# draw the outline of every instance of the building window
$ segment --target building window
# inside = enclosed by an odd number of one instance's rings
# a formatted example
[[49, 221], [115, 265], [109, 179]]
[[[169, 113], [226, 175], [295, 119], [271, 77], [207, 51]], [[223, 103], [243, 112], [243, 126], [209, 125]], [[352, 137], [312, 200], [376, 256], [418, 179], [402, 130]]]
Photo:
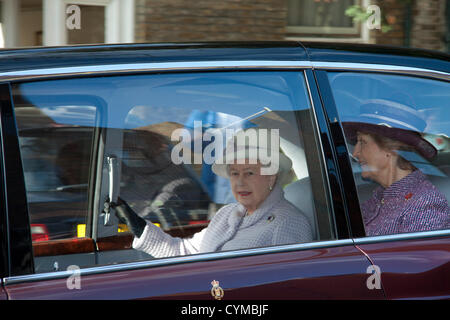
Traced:
[[362, 0], [288, 0], [287, 27], [287, 35], [290, 37], [313, 37], [328, 38], [361, 37], [361, 28], [357, 23], [353, 22], [352, 18], [345, 14], [346, 9], [353, 5], [360, 4], [364, 5], [366, 1]]

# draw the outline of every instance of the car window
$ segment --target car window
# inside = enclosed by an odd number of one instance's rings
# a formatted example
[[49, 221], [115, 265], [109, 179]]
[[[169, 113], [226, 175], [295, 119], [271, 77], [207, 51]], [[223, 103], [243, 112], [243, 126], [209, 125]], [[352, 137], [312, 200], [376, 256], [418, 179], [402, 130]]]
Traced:
[[[302, 72], [240, 72], [176, 73], [98, 77], [18, 84], [13, 90], [26, 180], [32, 227], [48, 229], [48, 240], [69, 237], [88, 239], [94, 243], [95, 259], [78, 264], [76, 259], [86, 259], [67, 252], [47, 261], [47, 272], [57, 259], [60, 270], [70, 264], [84, 266], [90, 263], [100, 265], [198, 253], [252, 248], [335, 239], [334, 218], [329, 206], [324, 179], [304, 76]], [[214, 161], [222, 156], [230, 139], [240, 132], [255, 133], [259, 140], [269, 138], [276, 151], [269, 156], [283, 174], [275, 177], [258, 201], [250, 197], [264, 189], [239, 189], [241, 200], [233, 191], [230, 177], [217, 174], [213, 169]], [[159, 237], [157, 250], [149, 250], [138, 245], [133, 228], [116, 215], [119, 198]], [[33, 192], [43, 197], [44, 191], [56, 193], [60, 198], [51, 202], [62, 214], [52, 216], [52, 221], [34, 219]], [[266, 203], [262, 218], [247, 219], [246, 211], [237, 216], [237, 208], [251, 208], [243, 199], [249, 199], [260, 206], [270, 195], [274, 195]], [[216, 240], [228, 234], [219, 225], [227, 229], [227, 216], [248, 220], [247, 227], [238, 232], [240, 220], [228, 238], [214, 246]], [[35, 117], [21, 118], [27, 109], [34, 109], [43, 120]], [[28, 150], [38, 138], [47, 143], [38, 150]], [[207, 230], [212, 230], [203, 243], [201, 251], [198, 239], [204, 236]], [[73, 202], [78, 204], [83, 215], [73, 212]], [[26, 135], [29, 126], [35, 133]], [[70, 224], [70, 231], [62, 224]], [[255, 182], [251, 187], [262, 187]], [[66, 193], [78, 199], [67, 198]], [[246, 169], [245, 175], [253, 174]], [[64, 168], [62, 177], [60, 166]]]
[[450, 228], [450, 182], [449, 178], [450, 170], [450, 84], [444, 81], [408, 76], [371, 73], [329, 72], [329, 78], [331, 87], [347, 141], [367, 237], [368, 236], [446, 229]]
[[[49, 90], [44, 86], [32, 84], [14, 84], [12, 89], [18, 133], [27, 197], [31, 235], [35, 257], [36, 270], [60, 270], [57, 261], [41, 260], [43, 256], [78, 253], [78, 246], [86, 239], [86, 228], [89, 218], [89, 201], [92, 152], [97, 116], [101, 104], [95, 98], [81, 95], [58, 95], [57, 90]], [[82, 252], [94, 252], [93, 244], [87, 249], [83, 247]], [[76, 243], [70, 244], [73, 239], [81, 240]]]
[[15, 110], [28, 202], [32, 236], [33, 242], [72, 238], [78, 237], [77, 229], [86, 224], [88, 214], [87, 203], [89, 172], [96, 113], [97, 107], [87, 101], [73, 100], [69, 97], [48, 96], [40, 94], [28, 93], [28, 85], [18, 85], [13, 88], [15, 104]]
[[[230, 180], [213, 172], [213, 159], [224, 152], [228, 137], [240, 130], [264, 129], [277, 131], [281, 152], [294, 163], [283, 181], [279, 180], [287, 199], [299, 207], [295, 212], [302, 217], [293, 219], [294, 232], [299, 233], [298, 239], [302, 239], [302, 232], [312, 232], [304, 238], [313, 241], [318, 239], [309, 169], [305, 153], [305, 143], [298, 117], [304, 117], [304, 121], [311, 121], [309, 102], [307, 98], [303, 76], [295, 72], [231, 72], [224, 73], [170, 74], [144, 77], [140, 76], [128, 77], [114, 94], [116, 98], [108, 104], [113, 116], [108, 126], [122, 129], [121, 143], [116, 138], [105, 145], [106, 152], [118, 158], [120, 165], [120, 198], [125, 200], [135, 213], [146, 220], [160, 237], [165, 237], [168, 233], [172, 237], [154, 251], [141, 249], [133, 240], [133, 247], [143, 251], [155, 258], [192, 253], [208, 252], [208, 249], [190, 248], [198, 245], [197, 238], [212, 223], [216, 227], [215, 215], [239, 202], [233, 193]], [[283, 235], [281, 242], [267, 242], [263, 245], [249, 244], [247, 239], [242, 239], [242, 246], [222, 244], [222, 250], [292, 243], [289, 239], [290, 227], [280, 231]], [[99, 230], [104, 229], [104, 221], [100, 220]], [[307, 224], [308, 231], [304, 231], [302, 221]], [[210, 251], [218, 250], [212, 244]], [[310, 149], [313, 141], [308, 141]], [[182, 242], [186, 239], [193, 242]], [[220, 238], [220, 230], [216, 236]]]

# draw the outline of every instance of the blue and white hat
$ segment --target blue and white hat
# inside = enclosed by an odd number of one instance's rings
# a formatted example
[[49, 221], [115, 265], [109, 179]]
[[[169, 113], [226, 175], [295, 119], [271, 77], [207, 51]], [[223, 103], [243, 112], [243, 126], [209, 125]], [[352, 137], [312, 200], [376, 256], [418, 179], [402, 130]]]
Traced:
[[342, 123], [346, 135], [351, 143], [356, 143], [357, 131], [365, 132], [379, 135], [402, 142], [416, 149], [418, 153], [428, 159], [432, 159], [436, 155], [437, 151], [433, 145], [421, 136], [424, 131], [426, 126], [426, 122], [415, 109], [406, 105], [393, 101], [382, 99], [372, 99], [366, 101], [360, 108], [360, 115], [356, 118], [347, 120]]

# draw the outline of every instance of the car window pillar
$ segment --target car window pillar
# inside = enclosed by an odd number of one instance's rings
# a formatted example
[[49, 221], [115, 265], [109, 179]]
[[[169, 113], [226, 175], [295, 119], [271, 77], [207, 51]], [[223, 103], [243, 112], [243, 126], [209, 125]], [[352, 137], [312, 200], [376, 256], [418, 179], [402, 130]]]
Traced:
[[[353, 177], [351, 164], [348, 157], [349, 152], [345, 140], [342, 127], [339, 118], [335, 102], [331, 90], [326, 71], [320, 70], [314, 71], [316, 81], [320, 91], [320, 95], [329, 135], [331, 140], [332, 152], [336, 160], [336, 167], [332, 174], [336, 176], [336, 181], [339, 186], [341, 196], [338, 202], [338, 208], [344, 212], [349, 225], [351, 237], [365, 237], [365, 232], [357, 195], [357, 189]], [[331, 184], [334, 178], [329, 180]]]
[[4, 223], [1, 229], [7, 229], [6, 236], [2, 239], [7, 241], [8, 259], [9, 262], [7, 274], [10, 276], [30, 274], [34, 272], [33, 254], [25, 187], [24, 176], [20, 153], [19, 143], [11, 95], [11, 89], [9, 84], [2, 84], [0, 87], [0, 114], [2, 159], [2, 185], [3, 189], [1, 194], [2, 200], [2, 214], [4, 219]]

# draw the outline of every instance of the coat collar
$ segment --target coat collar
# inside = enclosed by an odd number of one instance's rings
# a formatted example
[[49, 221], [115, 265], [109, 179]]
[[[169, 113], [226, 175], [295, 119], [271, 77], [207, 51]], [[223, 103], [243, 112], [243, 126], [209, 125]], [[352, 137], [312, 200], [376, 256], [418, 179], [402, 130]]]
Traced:
[[241, 228], [248, 227], [255, 224], [265, 218], [271, 213], [273, 206], [283, 199], [283, 191], [281, 187], [277, 183], [271, 192], [270, 192], [268, 196], [257, 209], [250, 216], [245, 216], [246, 208], [242, 205], [238, 203], [238, 208], [229, 218], [229, 223], [234, 224], [231, 220], [242, 220]]
[[411, 173], [403, 178], [395, 182], [390, 186], [386, 188], [380, 187], [376, 189], [375, 194], [376, 198], [380, 200], [382, 199], [386, 200], [393, 199], [405, 199], [407, 200], [413, 196], [414, 189], [424, 181], [426, 177], [420, 170], [416, 170]]

